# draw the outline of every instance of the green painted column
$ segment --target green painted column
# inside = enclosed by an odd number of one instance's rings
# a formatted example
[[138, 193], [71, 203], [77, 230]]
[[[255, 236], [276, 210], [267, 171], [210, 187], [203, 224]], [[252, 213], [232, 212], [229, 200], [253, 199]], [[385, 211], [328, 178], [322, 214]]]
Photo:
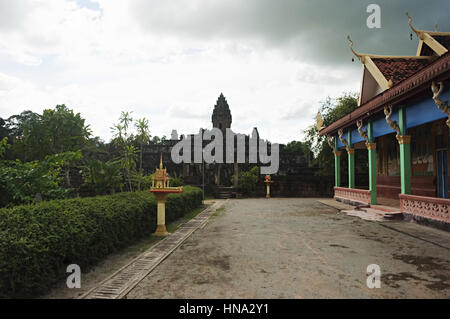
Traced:
[[411, 177], [412, 173], [411, 164], [411, 156], [410, 147], [411, 137], [408, 135], [406, 135], [406, 110], [403, 106], [399, 108], [399, 126], [401, 135], [397, 137], [398, 141], [400, 145], [400, 163], [401, 185], [401, 194], [411, 194]]
[[377, 158], [376, 147], [376, 143], [374, 143], [373, 132], [373, 127], [372, 122], [370, 119], [367, 126], [368, 138], [368, 142], [366, 145], [368, 150], [369, 178], [369, 188], [371, 196], [371, 204], [373, 205], [377, 204], [377, 198], [376, 175], [376, 162]]
[[352, 144], [351, 139], [351, 131], [349, 128], [348, 133], [348, 143], [349, 147], [347, 148], [348, 158], [348, 179], [349, 183], [348, 184], [348, 188], [355, 188], [355, 163], [354, 152], [355, 152], [354, 148], [351, 148]]
[[338, 143], [337, 138], [338, 137], [335, 137], [334, 142], [334, 151], [333, 149], [335, 164], [335, 185], [336, 187], [340, 187], [341, 185], [340, 176], [341, 178], [340, 165], [340, 157], [342, 152], [338, 150], [337, 143]]

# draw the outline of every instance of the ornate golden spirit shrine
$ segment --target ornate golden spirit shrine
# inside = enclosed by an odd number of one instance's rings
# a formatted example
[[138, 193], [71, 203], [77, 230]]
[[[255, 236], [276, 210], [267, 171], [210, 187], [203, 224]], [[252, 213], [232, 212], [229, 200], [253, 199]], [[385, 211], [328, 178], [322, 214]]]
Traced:
[[164, 236], [168, 235], [168, 233], [165, 224], [165, 204], [168, 194], [173, 193], [180, 193], [183, 191], [183, 187], [169, 187], [170, 179], [165, 167], [163, 169], [162, 157], [161, 153], [160, 167], [156, 169], [154, 176], [152, 180], [152, 185], [150, 189], [150, 192], [154, 193], [157, 201], [157, 228], [154, 235], [160, 236]]
[[265, 178], [264, 183], [266, 183], [266, 198], [270, 198], [270, 184], [274, 182], [271, 180], [271, 176], [270, 175], [266, 175]]

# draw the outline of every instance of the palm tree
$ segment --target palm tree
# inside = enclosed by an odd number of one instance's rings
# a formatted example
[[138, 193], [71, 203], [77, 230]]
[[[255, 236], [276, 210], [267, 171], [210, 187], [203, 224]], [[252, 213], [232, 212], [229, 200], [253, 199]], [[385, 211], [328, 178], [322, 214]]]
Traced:
[[125, 145], [124, 150], [124, 155], [121, 159], [120, 162], [123, 169], [125, 170], [126, 174], [126, 179], [128, 180], [129, 190], [133, 192], [132, 179], [132, 171], [135, 171], [136, 167], [136, 164], [137, 152], [134, 146], [132, 145]]
[[94, 188], [96, 194], [105, 194], [109, 190], [110, 193], [114, 193], [117, 188], [121, 187], [122, 183], [121, 168], [119, 164], [112, 161], [104, 162], [94, 159], [89, 159], [87, 163], [83, 172], [83, 178], [85, 182], [90, 185]]
[[136, 151], [133, 145], [130, 144], [130, 137], [128, 133], [129, 124], [132, 122], [131, 113], [133, 112], [126, 112], [122, 111], [119, 119], [119, 123], [113, 125], [112, 130], [114, 134], [114, 143], [121, 148], [121, 156], [117, 160], [120, 164], [125, 173], [124, 172], [124, 177], [126, 181], [128, 181], [129, 190], [133, 191], [132, 183], [131, 179], [132, 175], [131, 173], [136, 167]]
[[138, 119], [136, 123], [135, 122], [135, 126], [138, 131], [137, 139], [140, 144], [140, 163], [139, 172], [138, 189], [140, 192], [141, 188], [141, 179], [143, 175], [142, 169], [143, 161], [143, 144], [148, 142], [149, 138], [150, 140], [149, 121], [145, 118], [141, 118], [143, 119]]
[[131, 113], [133, 112], [126, 112], [122, 111], [119, 119], [119, 123], [122, 124], [123, 128], [125, 142], [128, 142], [128, 129], [129, 125], [133, 120], [131, 117]]

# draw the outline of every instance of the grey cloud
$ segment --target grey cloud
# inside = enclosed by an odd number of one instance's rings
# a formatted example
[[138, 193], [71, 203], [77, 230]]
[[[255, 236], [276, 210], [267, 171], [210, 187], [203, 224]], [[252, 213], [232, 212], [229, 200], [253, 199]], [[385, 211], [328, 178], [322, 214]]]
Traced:
[[30, 12], [31, 8], [31, 3], [27, 0], [0, 0], [0, 30], [11, 31], [16, 31], [20, 29], [27, 17]]
[[313, 109], [314, 111], [314, 106], [313, 102], [309, 101], [301, 101], [301, 100], [297, 102], [290, 105], [286, 107], [280, 107], [280, 119], [283, 120], [304, 119], [305, 117], [309, 119], [312, 117]]
[[[145, 31], [198, 39], [206, 41], [213, 39], [236, 40], [258, 40], [267, 48], [281, 49], [293, 58], [320, 63], [339, 64], [349, 61], [352, 57], [346, 41], [347, 34], [351, 35], [355, 43], [355, 48], [362, 52], [385, 54], [414, 55], [418, 40], [410, 41], [409, 37], [410, 31], [405, 14], [407, 10], [413, 17], [415, 26], [424, 29], [433, 29], [434, 23], [438, 22], [440, 30], [450, 31], [450, 21], [448, 17], [450, 2], [443, 0], [438, 1], [410, 0], [360, 0], [324, 1], [289, 0], [279, 1], [272, 0], [220, 1], [189, 1], [185, 2], [136, 0], [132, 9], [140, 25]], [[367, 6], [372, 3], [380, 4], [382, 29], [367, 29], [366, 20], [369, 15], [366, 11]]]

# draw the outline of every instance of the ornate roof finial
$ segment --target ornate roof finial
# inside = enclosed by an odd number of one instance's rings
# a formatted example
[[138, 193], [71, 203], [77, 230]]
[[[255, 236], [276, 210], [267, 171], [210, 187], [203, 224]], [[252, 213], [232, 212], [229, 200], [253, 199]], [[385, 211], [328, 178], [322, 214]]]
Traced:
[[316, 127], [318, 131], [319, 131], [324, 128], [323, 123], [324, 125], [324, 121], [320, 113], [320, 111], [318, 111], [316, 117]]
[[347, 39], [350, 43], [350, 49], [353, 53], [360, 61], [364, 63], [363, 59], [363, 55], [356, 52], [353, 48], [353, 42], [350, 37], [348, 34]]
[[438, 24], [436, 20], [434, 26], [434, 31], [437, 32], [438, 30]]
[[162, 155], [162, 151], [161, 153], [160, 158], [160, 169], [163, 169]]
[[408, 17], [408, 23], [412, 31], [414, 31], [418, 37], [420, 35], [420, 31], [414, 28], [412, 24], [412, 19], [410, 15], [409, 16], [408, 12], [406, 12], [406, 16]]

